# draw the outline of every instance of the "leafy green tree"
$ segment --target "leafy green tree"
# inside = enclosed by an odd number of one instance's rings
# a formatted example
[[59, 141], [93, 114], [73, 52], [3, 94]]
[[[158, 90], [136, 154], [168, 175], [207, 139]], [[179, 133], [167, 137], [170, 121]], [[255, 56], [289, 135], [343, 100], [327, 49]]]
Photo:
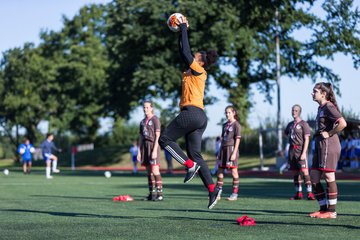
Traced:
[[[275, 59], [275, 10], [279, 11], [279, 20], [281, 60], [281, 75], [301, 80], [309, 76], [314, 82], [320, 77], [331, 82], [338, 88], [339, 76], [330, 69], [318, 62], [321, 58], [330, 59], [337, 53], [350, 54], [353, 58], [354, 66], [358, 69], [360, 60], [359, 27], [359, 12], [357, 8], [354, 9], [352, 0], [336, 1], [337, 0], [324, 1], [322, 6], [326, 13], [325, 19], [311, 13], [315, 0], [264, 1], [260, 0], [247, 1], [243, 0], [235, 1], [225, 0], [207, 1], [203, 0], [193, 1], [151, 1], [144, 0], [140, 1], [115, 1], [109, 5], [109, 27], [107, 35], [107, 43], [111, 59], [110, 75], [111, 97], [109, 103], [109, 110], [114, 113], [126, 117], [134, 105], [143, 97], [149, 95], [163, 98], [180, 96], [180, 72], [182, 68], [177, 49], [177, 36], [169, 31], [164, 23], [171, 12], [183, 12], [190, 22], [190, 41], [193, 51], [212, 48], [219, 51], [221, 58], [218, 67], [209, 72], [219, 86], [229, 91], [229, 100], [238, 109], [242, 125], [246, 125], [246, 119], [252, 104], [250, 86], [255, 83], [258, 90], [266, 95], [267, 99], [271, 102], [271, 91], [275, 85], [276, 74]], [[311, 36], [308, 40], [302, 41], [295, 38], [294, 33], [301, 29], [309, 31]], [[231, 74], [219, 65], [235, 67], [235, 73]]]
[[[229, 100], [238, 109], [242, 126], [246, 126], [246, 119], [252, 105], [250, 88], [253, 84], [272, 101], [270, 93], [275, 83], [275, 10], [279, 11], [279, 22], [282, 75], [301, 80], [309, 76], [314, 82], [320, 77], [332, 82], [337, 88], [340, 77], [330, 69], [319, 63], [319, 59], [331, 59], [337, 52], [352, 56], [355, 69], [360, 66], [359, 10], [353, 7], [353, 0], [338, 1], [334, 0], [324, 1], [322, 6], [326, 15], [322, 18], [311, 13], [315, 0], [262, 1], [258, 0], [248, 1], [216, 0], [148, 1], [150, 0], [128, 1], [115, 0], [107, 5], [89, 5], [82, 8], [73, 19], [64, 18], [64, 27], [59, 31], [47, 31], [41, 33], [42, 42], [37, 48], [31, 43], [5, 52], [0, 64], [0, 121], [4, 130], [9, 136], [18, 139], [18, 129], [25, 128], [30, 138], [36, 139], [38, 133], [37, 126], [42, 119], [50, 122], [50, 130], [60, 133], [70, 132], [75, 134], [83, 141], [94, 141], [99, 125], [99, 117], [113, 116], [116, 125], [125, 126], [121, 121], [125, 121], [133, 108], [139, 105], [140, 100], [150, 97], [172, 100], [172, 109], [167, 109], [161, 117], [165, 124], [174, 113], [181, 90], [181, 71], [185, 70], [178, 53], [177, 34], [170, 31], [165, 24], [167, 17], [174, 12], [182, 12], [188, 17], [190, 24], [189, 35], [193, 52], [206, 49], [217, 49], [221, 57], [219, 63], [209, 74], [219, 86], [229, 91]], [[306, 40], [296, 40], [295, 33], [301, 29], [307, 30], [311, 36]], [[207, 93], [205, 101], [210, 104], [215, 98]], [[229, 66], [235, 69], [230, 73], [225, 70]]]
[[[108, 108], [110, 113], [115, 117], [117, 116], [128, 117], [131, 110], [138, 106], [141, 99], [152, 97], [173, 100], [173, 105], [176, 104], [181, 91], [181, 72], [186, 70], [182, 64], [178, 51], [178, 35], [172, 32], [167, 28], [165, 23], [168, 16], [175, 10], [174, 5], [167, 1], [114, 1], [109, 8], [108, 29], [106, 38], [111, 64], [109, 71], [110, 96]], [[214, 100], [211, 96], [206, 96], [206, 102], [210, 104]]]
[[[25, 128], [28, 136], [32, 141], [36, 141], [39, 134], [37, 127], [41, 120], [46, 119], [48, 115], [55, 113], [58, 106], [58, 103], [52, 93], [59, 90], [59, 86], [55, 81], [56, 72], [51, 61], [42, 57], [38, 49], [34, 48], [33, 44], [26, 43], [22, 48], [15, 48], [5, 52], [1, 61], [0, 67], [1, 71], [0, 84], [0, 108], [1, 124], [11, 141], [15, 152], [19, 141], [18, 129], [21, 127]], [[14, 135], [12, 132], [14, 126], [16, 130]]]
[[139, 135], [139, 125], [137, 124], [132, 124], [127, 123], [125, 119], [121, 118], [117, 118], [117, 119], [114, 123], [111, 134], [110, 138], [111, 138], [110, 144], [113, 145], [126, 146], [130, 146], [134, 141], [138, 141]]
[[108, 59], [107, 52], [104, 42], [104, 31], [106, 19], [103, 5], [89, 5], [80, 9], [79, 13], [71, 19], [64, 18], [64, 27], [58, 32], [51, 31], [42, 33], [42, 37], [43, 41], [39, 48], [43, 51], [44, 57], [51, 59], [56, 63], [56, 69], [57, 73], [56, 80], [61, 86], [60, 90], [56, 95], [56, 99], [61, 105], [50, 119], [51, 127], [61, 132], [70, 131], [78, 136], [81, 141], [94, 141], [96, 137], [97, 131], [100, 127], [99, 118], [104, 116], [104, 106], [107, 95], [107, 77]]
[[37, 127], [41, 120], [49, 121], [49, 130], [59, 133], [71, 132], [76, 134], [80, 142], [93, 141], [100, 125], [99, 118], [104, 115], [104, 105], [107, 94], [107, 80], [108, 56], [104, 41], [104, 32], [106, 15], [104, 11], [105, 7], [101, 5], [90, 5], [82, 8], [73, 19], [64, 18], [64, 27], [58, 32], [50, 31], [41, 33], [42, 43], [37, 47], [30, 43], [25, 44], [22, 48], [17, 48], [6, 51], [1, 59], [0, 72], [0, 120], [3, 130], [12, 142], [14, 153], [19, 142], [19, 129], [25, 128], [27, 136], [35, 143], [40, 134]]

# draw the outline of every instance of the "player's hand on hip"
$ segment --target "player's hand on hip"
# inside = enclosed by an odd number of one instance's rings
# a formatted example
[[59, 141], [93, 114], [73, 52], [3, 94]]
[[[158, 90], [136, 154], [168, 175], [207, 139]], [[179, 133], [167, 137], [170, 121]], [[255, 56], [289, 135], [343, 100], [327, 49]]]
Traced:
[[328, 132], [324, 131], [322, 133], [321, 131], [321, 136], [325, 139], [329, 138], [330, 136]]

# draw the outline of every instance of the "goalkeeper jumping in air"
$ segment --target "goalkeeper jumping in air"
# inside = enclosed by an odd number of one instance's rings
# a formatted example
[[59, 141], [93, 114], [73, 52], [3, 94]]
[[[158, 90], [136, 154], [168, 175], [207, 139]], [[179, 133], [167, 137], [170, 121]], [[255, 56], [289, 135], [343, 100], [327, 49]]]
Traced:
[[[209, 193], [209, 201], [208, 208], [210, 209], [214, 207], [217, 201], [217, 197], [221, 195], [221, 190], [215, 186], [209, 169], [201, 154], [201, 145], [202, 137], [207, 125], [207, 118], [204, 109], [203, 99], [204, 99], [205, 82], [207, 79], [207, 74], [206, 70], [217, 61], [217, 55], [216, 51], [198, 52], [192, 55], [189, 44], [187, 31], [188, 23], [186, 17], [181, 17], [176, 22], [180, 28], [179, 45], [181, 57], [187, 66], [188, 70], [182, 74], [182, 93], [180, 103], [180, 108], [181, 112], [170, 123], [162, 133], [159, 140], [160, 145], [170, 153], [174, 159], [187, 168], [187, 173], [184, 180], [186, 184], [198, 173]], [[182, 150], [176, 142], [176, 140], [185, 135], [187, 156]]]

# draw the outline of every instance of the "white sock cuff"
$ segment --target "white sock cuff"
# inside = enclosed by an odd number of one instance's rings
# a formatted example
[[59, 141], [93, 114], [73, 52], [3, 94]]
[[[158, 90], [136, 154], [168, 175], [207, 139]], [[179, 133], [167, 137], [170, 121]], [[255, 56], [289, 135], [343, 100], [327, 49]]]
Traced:
[[51, 170], [51, 168], [50, 167], [46, 167], [46, 176], [50, 176]]

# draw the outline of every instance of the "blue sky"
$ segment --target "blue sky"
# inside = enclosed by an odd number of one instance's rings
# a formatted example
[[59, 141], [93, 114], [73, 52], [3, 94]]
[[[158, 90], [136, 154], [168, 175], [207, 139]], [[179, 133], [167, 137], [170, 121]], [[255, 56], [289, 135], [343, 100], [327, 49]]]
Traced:
[[[26, 42], [39, 43], [39, 34], [41, 29], [60, 30], [62, 26], [62, 14], [70, 18], [76, 14], [82, 5], [93, 3], [107, 3], [111, 1], [107, 0], [63, 0], [59, 1], [47, 0], [12, 0], [10, 1], [0, 1], [0, 51], [3, 52], [8, 49], [21, 46]], [[305, 120], [309, 116], [315, 116], [317, 109], [317, 104], [313, 102], [310, 94], [312, 90], [313, 84], [309, 79], [299, 81], [283, 77], [281, 80], [281, 115], [283, 121], [291, 121], [291, 106], [297, 103], [303, 106], [303, 111], [302, 115]], [[353, 68], [351, 57], [336, 54], [333, 61], [321, 61], [327, 66], [333, 69], [342, 79], [340, 86], [342, 96], [337, 96], [338, 105], [352, 111], [360, 115], [360, 104], [356, 101], [355, 92], [360, 91], [360, 71]], [[223, 116], [225, 106], [229, 104], [226, 100], [227, 91], [219, 89], [212, 81], [210, 89], [210, 93], [218, 97], [219, 101], [215, 105], [206, 107], [209, 118], [208, 127], [203, 136], [215, 136], [221, 134], [221, 129], [217, 124]], [[276, 112], [276, 100], [273, 105], [263, 101], [264, 97], [257, 93], [255, 86], [253, 86], [253, 101], [256, 105], [251, 111], [248, 120], [252, 127], [257, 127], [267, 116], [275, 120]], [[143, 117], [141, 109], [137, 109], [132, 115], [132, 121], [137, 122]], [[105, 120], [103, 124], [104, 131], [110, 127], [110, 122]], [[360, 1], [355, 1], [355, 4], [359, 7]], [[275, 91], [272, 96], [276, 99]]]

